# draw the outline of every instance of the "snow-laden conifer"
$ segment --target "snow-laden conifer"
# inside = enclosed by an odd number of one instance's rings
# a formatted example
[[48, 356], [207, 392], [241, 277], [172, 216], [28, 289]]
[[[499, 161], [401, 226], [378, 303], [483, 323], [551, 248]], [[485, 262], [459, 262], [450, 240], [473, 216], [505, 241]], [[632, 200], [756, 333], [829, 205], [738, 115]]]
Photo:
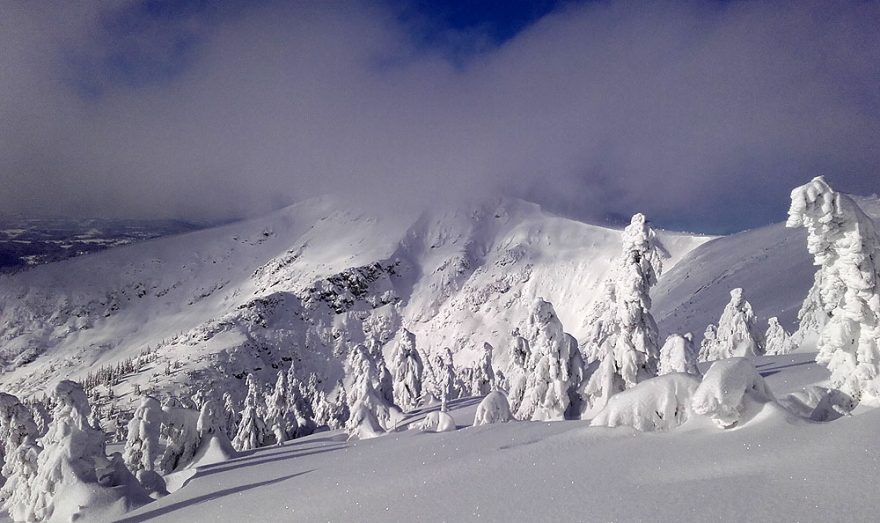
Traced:
[[569, 405], [569, 390], [573, 376], [570, 370], [571, 351], [572, 347], [571, 338], [565, 333], [552, 305], [541, 298], [537, 298], [532, 304], [527, 324], [524, 330], [531, 353], [528, 367], [532, 370], [526, 377], [522, 399], [515, 414], [518, 419], [527, 420], [562, 420]]
[[422, 394], [423, 363], [416, 346], [416, 336], [406, 329], [402, 329], [399, 334], [398, 339], [392, 358], [391, 370], [394, 383], [394, 395], [395, 403], [405, 410], [411, 409], [416, 407]]
[[483, 345], [482, 350], [471, 375], [471, 394], [481, 396], [489, 394], [496, 387], [496, 377], [492, 366], [493, 346], [486, 341]]
[[683, 335], [675, 334], [668, 336], [660, 352], [659, 376], [672, 373], [685, 373], [699, 376], [700, 373], [697, 367], [697, 353], [693, 343], [692, 333], [687, 333]]
[[639, 213], [633, 216], [630, 224], [624, 230], [622, 236], [622, 251], [612, 270], [611, 283], [606, 284], [605, 299], [614, 302], [597, 305], [593, 313], [599, 315], [587, 321], [590, 335], [584, 345], [588, 360], [594, 356], [600, 362], [589, 378], [581, 395], [585, 401], [585, 408], [591, 410], [601, 408], [613, 394], [634, 386], [640, 381], [656, 376], [659, 353], [657, 326], [650, 311], [651, 305], [650, 292], [662, 270], [656, 236], [643, 215]]
[[715, 334], [715, 338], [706, 348], [706, 361], [735, 357], [753, 357], [763, 354], [763, 337], [757, 325], [757, 319], [749, 302], [744, 299], [742, 288], [735, 288], [730, 291], [731, 298], [722, 313]]
[[783, 355], [791, 353], [795, 348], [794, 341], [787, 331], [783, 328], [779, 322], [777, 317], [772, 317], [768, 319], [768, 328], [764, 334], [765, 352], [768, 355]]
[[127, 436], [123, 456], [126, 464], [131, 471], [136, 474], [140, 470], [152, 471], [159, 455], [159, 442], [161, 431], [163, 413], [161, 405], [157, 399], [146, 395], [142, 399], [131, 420], [128, 424]]
[[828, 320], [822, 325], [817, 344], [817, 362], [827, 367], [831, 373], [831, 385], [851, 397], [853, 406], [865, 400], [873, 404], [880, 403], [880, 294], [880, 238], [873, 222], [851, 197], [833, 190], [821, 176], [792, 191], [787, 227], [805, 227], [808, 233], [807, 248], [819, 269], [814, 282], [822, 308]]
[[264, 443], [267, 431], [265, 420], [260, 415], [260, 405], [262, 401], [260, 393], [260, 389], [253, 374], [248, 374], [247, 379], [247, 393], [239, 427], [236, 435], [232, 442], [235, 450], [240, 451], [249, 450], [261, 447]]

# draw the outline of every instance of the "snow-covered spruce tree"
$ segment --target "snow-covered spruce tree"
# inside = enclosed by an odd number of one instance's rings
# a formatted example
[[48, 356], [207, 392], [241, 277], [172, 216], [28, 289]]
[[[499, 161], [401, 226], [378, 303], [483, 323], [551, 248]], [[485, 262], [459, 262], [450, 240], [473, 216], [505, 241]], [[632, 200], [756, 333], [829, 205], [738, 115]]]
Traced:
[[343, 428], [347, 422], [350, 416], [347, 393], [343, 381], [338, 380], [336, 390], [336, 395], [331, 405], [331, 410], [328, 422], [328, 427], [333, 430]]
[[707, 348], [707, 357], [709, 361], [733, 357], [753, 357], [763, 354], [763, 337], [758, 328], [756, 317], [749, 302], [744, 299], [742, 288], [735, 288], [730, 291], [731, 300], [725, 307], [720, 318], [715, 335], [715, 340]]
[[820, 176], [792, 191], [787, 227], [806, 227], [808, 235], [807, 247], [820, 274], [815, 278], [822, 307], [829, 317], [821, 330], [817, 344], [817, 362], [827, 367], [831, 373], [831, 385], [852, 398], [852, 407], [860, 403], [880, 404], [880, 282], [880, 238], [873, 222], [851, 197], [834, 191]]
[[768, 321], [768, 328], [764, 335], [765, 351], [766, 355], [783, 355], [791, 353], [795, 347], [794, 343], [791, 337], [780, 324], [777, 317], [771, 317]]
[[32, 493], [32, 483], [37, 473], [37, 458], [42, 449], [36, 442], [38, 430], [29, 407], [22, 404], [17, 397], [0, 392], [0, 446], [4, 451], [4, 463], [2, 469], [2, 475], [5, 481], [0, 492], [1, 507], [16, 521], [33, 521], [37, 519], [33, 513], [29, 503]]
[[698, 360], [702, 362], [711, 361], [717, 337], [717, 329], [716, 325], [710, 323], [705, 330], [701, 343]]
[[290, 403], [288, 395], [289, 389], [287, 374], [284, 370], [279, 370], [272, 394], [267, 399], [267, 416], [266, 423], [269, 430], [275, 437], [275, 443], [280, 445], [286, 441], [292, 436], [288, 429], [296, 426], [296, 422], [295, 417], [291, 415]]
[[394, 382], [394, 395], [395, 403], [405, 410], [409, 410], [418, 406], [418, 401], [422, 393], [423, 363], [420, 355], [416, 347], [416, 340], [415, 335], [406, 329], [401, 329], [392, 358], [391, 369]]
[[660, 352], [659, 376], [672, 373], [685, 373], [699, 376], [700, 373], [697, 367], [697, 353], [694, 346], [691, 332], [683, 335], [675, 334], [668, 336]]
[[149, 471], [154, 470], [154, 466], [159, 453], [159, 441], [161, 430], [163, 412], [159, 401], [152, 397], [146, 395], [142, 399], [131, 420], [128, 424], [127, 436], [123, 456], [126, 464], [133, 473], [143, 470]]
[[397, 417], [397, 410], [395, 406], [387, 402], [375, 388], [377, 368], [364, 345], [358, 345], [353, 348], [350, 363], [350, 368], [353, 375], [352, 391], [348, 396], [350, 417], [346, 425], [346, 429], [351, 437], [362, 438], [374, 437], [393, 427], [394, 421]]
[[385, 400], [390, 403], [394, 403], [395, 399], [394, 394], [394, 379], [386, 364], [382, 350], [382, 345], [376, 338], [370, 338], [366, 344], [369, 354], [377, 369], [377, 379], [376, 388]]
[[586, 326], [587, 336], [582, 348], [586, 362], [591, 363], [599, 359], [602, 342], [614, 332], [617, 321], [616, 298], [616, 283], [614, 278], [609, 278], [604, 282], [602, 296], [594, 302], [589, 313]]
[[513, 344], [511, 348], [511, 358], [508, 367], [508, 399], [510, 408], [512, 413], [516, 413], [522, 403], [525, 392], [527, 378], [529, 374], [533, 369], [529, 367], [532, 360], [529, 342], [521, 334], [519, 327], [512, 332], [513, 340]]
[[43, 449], [36, 458], [36, 473], [28, 486], [30, 492], [18, 508], [33, 521], [71, 521], [84, 517], [86, 510], [95, 520], [110, 519], [101, 515], [104, 510], [126, 510], [145, 503], [151, 500], [124, 465], [119, 453], [108, 459], [105, 452], [105, 434], [88, 422], [91, 409], [81, 384], [68, 380], [64, 380], [58, 383], [53, 393], [53, 419], [46, 434], [39, 442]]
[[253, 374], [248, 374], [247, 379], [247, 393], [242, 414], [242, 419], [235, 437], [232, 442], [235, 450], [240, 451], [249, 450], [261, 447], [264, 443], [267, 430], [265, 421], [259, 414], [261, 400], [260, 389]]
[[495, 388], [495, 374], [492, 365], [493, 346], [485, 341], [479, 359], [474, 366], [471, 378], [471, 393], [474, 395], [485, 396]]
[[306, 396], [308, 389], [307, 385], [301, 381], [296, 372], [295, 368], [292, 364], [287, 373], [288, 389], [287, 395], [288, 399], [288, 409], [289, 413], [287, 417], [288, 423], [287, 431], [290, 438], [304, 437], [313, 433], [315, 429], [315, 425], [312, 417], [311, 406]]
[[438, 381], [439, 400], [443, 403], [460, 396], [460, 389], [456, 387], [458, 379], [454, 364], [454, 360], [452, 352], [449, 347], [445, 347], [437, 356], [435, 363], [435, 370]]
[[612, 269], [613, 291], [606, 291], [606, 299], [613, 299], [615, 303], [595, 308], [602, 314], [599, 318], [589, 321], [587, 325], [600, 325], [590, 330], [592, 337], [584, 343], [587, 355], [594, 354], [599, 364], [587, 381], [581, 395], [584, 399], [584, 409], [591, 410], [602, 408], [613, 394], [634, 386], [641, 381], [656, 376], [659, 353], [657, 326], [650, 312], [651, 302], [649, 291], [656, 283], [662, 269], [655, 233], [647, 223], [644, 215], [640, 213], [633, 216], [630, 224], [624, 230], [622, 236], [622, 252]]
[[166, 446], [159, 463], [159, 468], [165, 475], [187, 466], [192, 461], [199, 444], [199, 438], [197, 428], [199, 412], [194, 409], [186, 407], [182, 401], [174, 397], [168, 397], [163, 401], [162, 410], [162, 433], [166, 442]]
[[519, 420], [562, 420], [570, 402], [568, 391], [571, 386], [572, 375], [569, 368], [572, 346], [571, 339], [566, 333], [551, 304], [538, 297], [532, 304], [525, 331], [531, 351], [529, 367], [534, 369], [526, 378], [522, 400], [515, 414]]
[[224, 424], [227, 436], [231, 440], [237, 432], [237, 428], [240, 421], [239, 414], [239, 409], [230, 393], [228, 392], [223, 394], [223, 405], [225, 422]]

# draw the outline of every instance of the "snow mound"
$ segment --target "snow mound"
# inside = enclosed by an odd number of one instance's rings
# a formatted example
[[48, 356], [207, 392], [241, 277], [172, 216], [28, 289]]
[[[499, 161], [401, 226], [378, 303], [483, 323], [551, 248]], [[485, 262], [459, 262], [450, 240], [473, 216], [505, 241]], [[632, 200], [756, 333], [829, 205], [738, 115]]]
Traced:
[[497, 423], [509, 422], [512, 418], [510, 410], [509, 403], [505, 394], [500, 391], [492, 391], [482, 400], [477, 409], [473, 426], [486, 425]]
[[215, 464], [236, 458], [238, 455], [225, 433], [214, 433], [202, 440], [189, 466], [191, 468]]
[[437, 411], [433, 411], [428, 413], [422, 422], [416, 425], [418, 429], [424, 432], [450, 432], [456, 430], [456, 425], [454, 420], [448, 412]]
[[629, 426], [641, 431], [670, 430], [686, 422], [691, 414], [690, 402], [693, 395], [700, 384], [699, 378], [687, 373], [671, 373], [641, 382], [635, 387], [612, 396], [606, 405], [591, 422], [591, 426]]
[[764, 403], [776, 402], [774, 396], [752, 363], [744, 357], [738, 357], [715, 361], [707, 372], [702, 382], [694, 393], [691, 406], [695, 414], [711, 417], [720, 428], [730, 428], [753, 417]]
[[349, 439], [371, 439], [385, 434], [385, 431], [380, 424], [375, 414], [370, 409], [363, 405], [359, 405], [352, 412], [348, 427]]

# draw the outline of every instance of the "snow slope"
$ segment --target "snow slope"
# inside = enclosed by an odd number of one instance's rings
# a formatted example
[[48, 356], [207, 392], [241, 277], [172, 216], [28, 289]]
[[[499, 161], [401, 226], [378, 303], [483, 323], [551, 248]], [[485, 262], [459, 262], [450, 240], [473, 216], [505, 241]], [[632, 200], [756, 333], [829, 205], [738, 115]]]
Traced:
[[[330, 385], [342, 376], [344, 356], [350, 346], [370, 335], [386, 343], [404, 325], [418, 336], [419, 349], [429, 353], [449, 345], [460, 363], [475, 358], [486, 340], [498, 348], [498, 362], [504, 363], [512, 329], [525, 322], [529, 303], [539, 295], [553, 302], [568, 330], [578, 336], [597, 287], [620, 249], [620, 231], [587, 224], [548, 214], [532, 203], [507, 199], [429, 210], [418, 216], [356, 208], [329, 196], [302, 202], [265, 217], [120, 248], [44, 266], [12, 276], [0, 276], [0, 366], [0, 387], [27, 395], [63, 377], [80, 379], [96, 368], [145, 354], [140, 370], [113, 388], [113, 400], [130, 409], [135, 384], [143, 391], [185, 393], [191, 386], [207, 383], [242, 394], [241, 377], [254, 370], [262, 381], [274, 380], [274, 371], [295, 362], [302, 372], [316, 371]], [[668, 268], [708, 237], [660, 232]]]
[[[470, 427], [478, 399], [471, 398], [457, 401], [450, 410], [460, 429], [450, 433], [404, 431], [365, 441], [347, 443], [344, 434], [323, 432], [276, 447], [264, 448], [235, 460], [201, 468], [180, 491], [129, 514], [124, 521], [489, 521], [799, 521], [804, 522], [875, 521], [880, 505], [875, 491], [880, 445], [875, 435], [880, 427], [880, 411], [869, 408], [829, 423], [811, 423], [779, 409], [766, 409], [744, 426], [721, 430], [704, 417], [667, 432], [637, 433], [632, 428], [591, 428], [588, 421], [516, 422]], [[756, 363], [778, 399], [827, 377], [826, 371], [812, 362], [813, 353], [762, 358]]]
[[[743, 287], [745, 299], [750, 302], [758, 318], [762, 332], [766, 329], [768, 317], [777, 316], [785, 329], [792, 333], [797, 327], [797, 314], [812, 284], [816, 270], [806, 247], [806, 235], [804, 229], [786, 229], [783, 222], [765, 227], [715, 239], [700, 246], [689, 253], [662, 277], [652, 292], [654, 315], [662, 334], [692, 332], [698, 345], [708, 323], [717, 323], [723, 307], [729, 300], [729, 290]], [[880, 198], [858, 198], [859, 206], [880, 225]]]

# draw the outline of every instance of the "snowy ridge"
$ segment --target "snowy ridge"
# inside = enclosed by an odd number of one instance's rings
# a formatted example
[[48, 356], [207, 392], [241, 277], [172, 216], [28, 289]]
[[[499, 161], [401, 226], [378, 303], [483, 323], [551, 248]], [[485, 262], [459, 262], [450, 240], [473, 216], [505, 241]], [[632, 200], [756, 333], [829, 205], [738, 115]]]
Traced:
[[[0, 310], [2, 314], [0, 361], [5, 369], [0, 382], [8, 391], [32, 393], [62, 378], [83, 379], [89, 371], [149, 352], [151, 361], [115, 389], [115, 399], [130, 409], [135, 384], [143, 391], [185, 393], [194, 382], [241, 383], [236, 393], [243, 397], [243, 376], [253, 370], [264, 381], [273, 380], [275, 369], [295, 364], [303, 373], [317, 371], [327, 385], [342, 376], [344, 357], [350, 347], [370, 337], [386, 344], [402, 326], [417, 334], [419, 349], [429, 354], [448, 346], [463, 363], [476, 359], [485, 341], [498, 348], [498, 362], [506, 362], [511, 330], [525, 322], [529, 305], [538, 295], [558, 304], [559, 315], [570, 332], [579, 336], [589, 307], [619, 248], [620, 232], [551, 215], [531, 203], [508, 199], [427, 211], [419, 216], [395, 215], [350, 207], [329, 196], [302, 202], [262, 218], [138, 244], [48, 265], [0, 279]], [[660, 233], [668, 268], [708, 238], [674, 233]]]

